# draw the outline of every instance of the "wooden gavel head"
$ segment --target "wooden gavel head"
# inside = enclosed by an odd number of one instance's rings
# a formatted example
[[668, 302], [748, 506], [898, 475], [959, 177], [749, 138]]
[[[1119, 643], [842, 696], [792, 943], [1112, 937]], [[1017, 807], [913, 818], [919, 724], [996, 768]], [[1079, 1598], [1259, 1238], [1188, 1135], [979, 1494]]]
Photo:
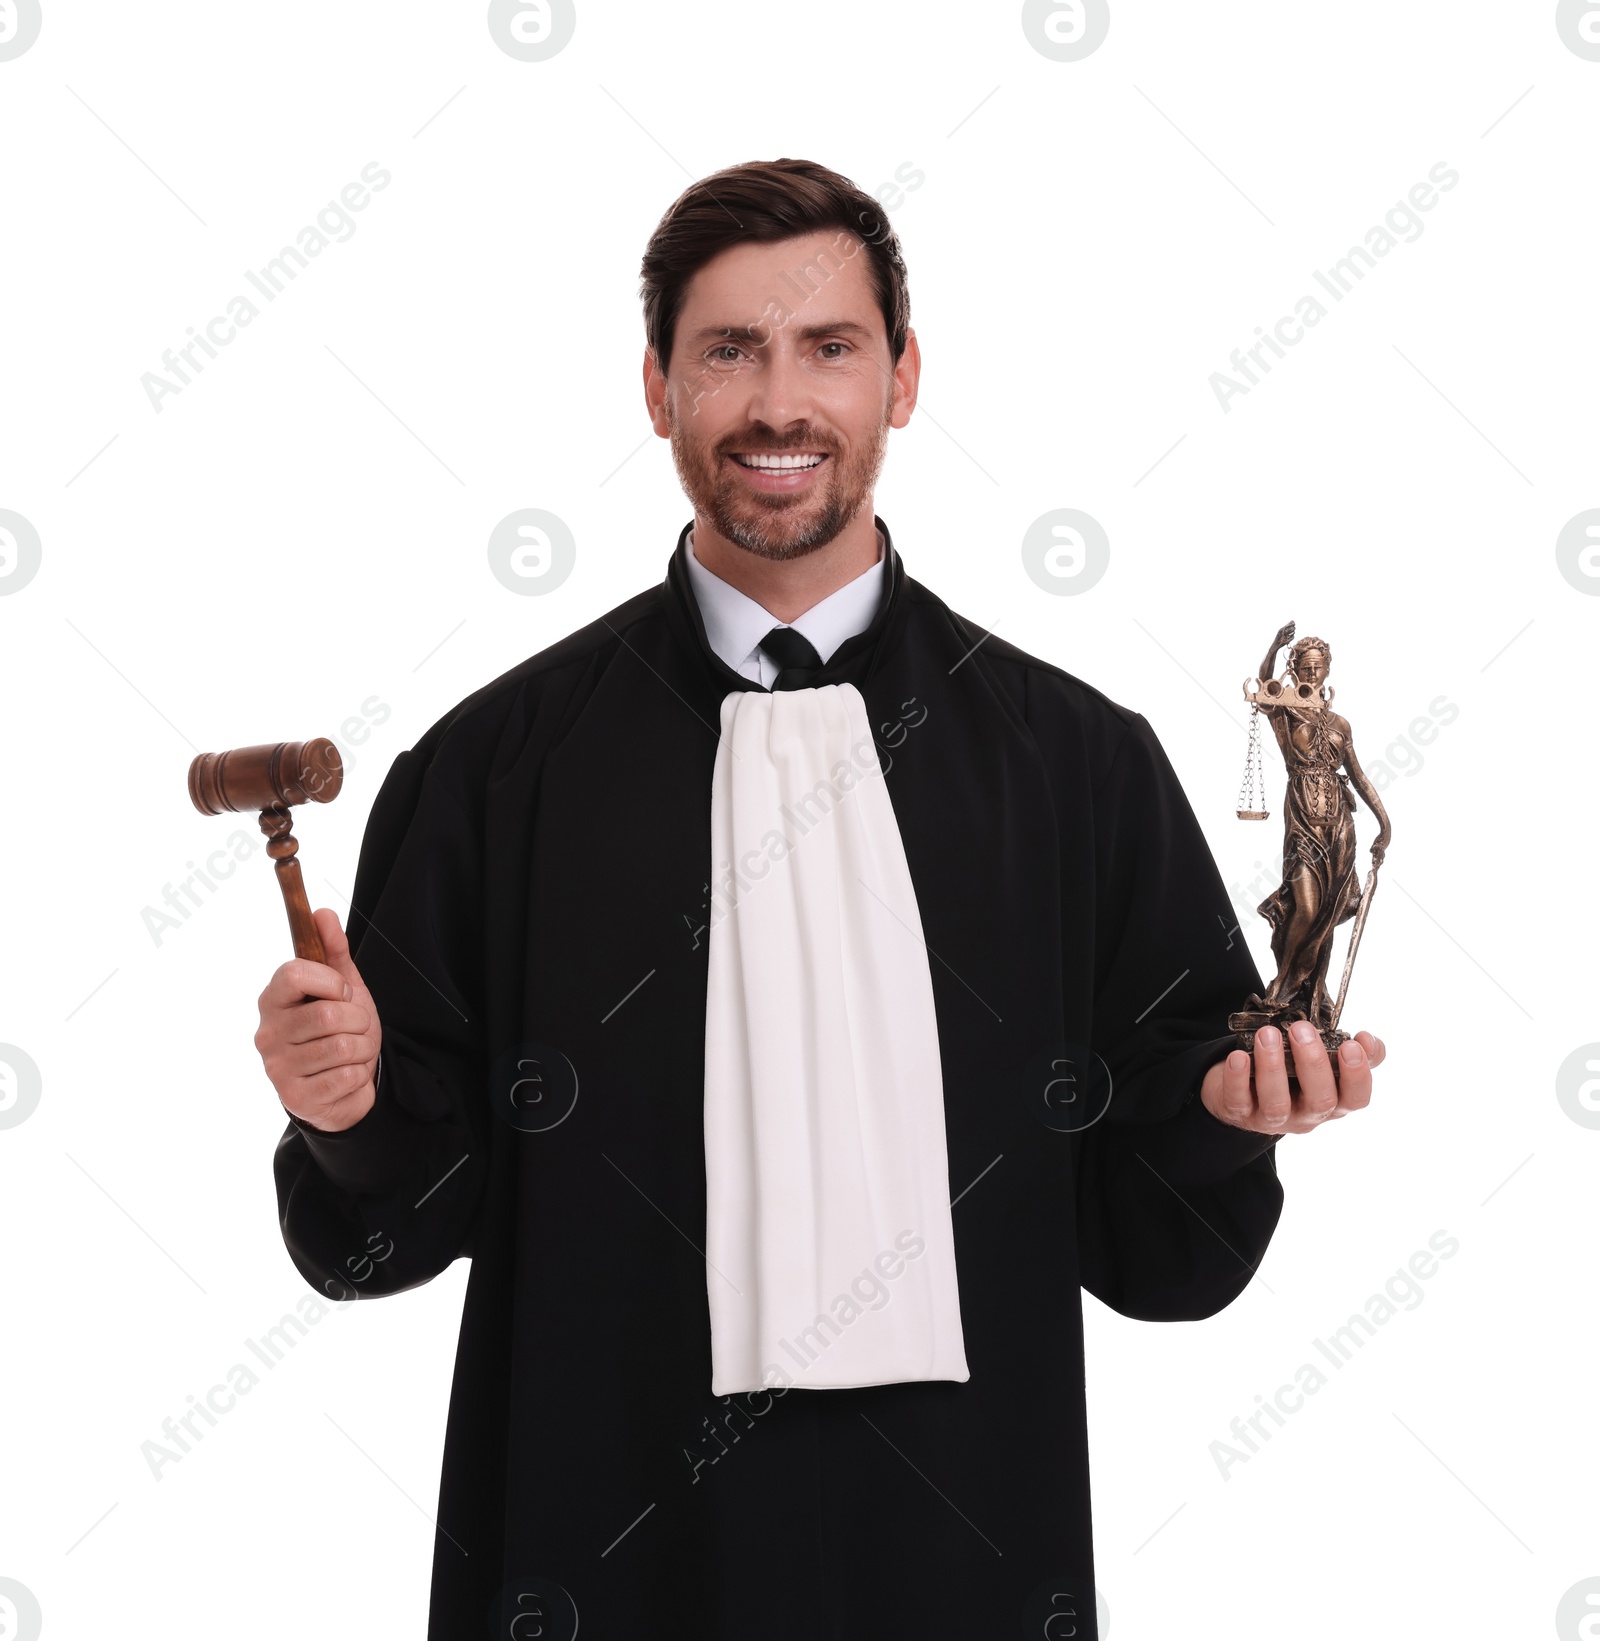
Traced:
[[327, 803], [337, 796], [342, 786], [343, 766], [337, 746], [325, 737], [309, 741], [267, 744], [196, 756], [188, 770], [188, 789], [196, 808], [207, 815], [292, 806], [308, 802]]
[[298, 841], [293, 834], [289, 807], [308, 802], [327, 803], [338, 795], [343, 781], [343, 765], [337, 746], [325, 737], [303, 742], [273, 743], [196, 756], [188, 770], [188, 791], [195, 806], [203, 815], [259, 810], [261, 831], [268, 837], [267, 854], [272, 857], [288, 914], [296, 957], [321, 962], [327, 959], [311, 914], [297, 857]]

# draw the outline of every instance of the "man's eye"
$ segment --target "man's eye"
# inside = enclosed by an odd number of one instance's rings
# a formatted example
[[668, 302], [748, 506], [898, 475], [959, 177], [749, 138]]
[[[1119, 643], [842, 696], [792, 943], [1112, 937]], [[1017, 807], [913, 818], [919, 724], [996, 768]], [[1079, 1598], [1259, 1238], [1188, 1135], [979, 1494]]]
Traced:
[[[841, 358], [847, 349], [847, 345], [841, 342], [830, 342], [822, 344], [819, 351], [831, 359]], [[839, 353], [828, 353], [829, 349], [838, 349]]]
[[742, 355], [742, 351], [735, 344], [723, 344], [713, 349], [712, 357], [718, 362], [733, 362]]

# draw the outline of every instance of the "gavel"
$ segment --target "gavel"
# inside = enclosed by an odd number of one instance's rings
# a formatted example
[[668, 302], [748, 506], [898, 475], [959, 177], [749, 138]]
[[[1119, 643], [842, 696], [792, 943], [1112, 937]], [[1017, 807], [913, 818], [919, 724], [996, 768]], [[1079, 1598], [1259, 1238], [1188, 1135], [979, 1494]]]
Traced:
[[297, 856], [298, 840], [293, 834], [290, 807], [306, 802], [327, 803], [337, 796], [343, 784], [343, 763], [337, 746], [328, 738], [307, 741], [267, 744], [196, 756], [188, 770], [188, 792], [198, 811], [208, 815], [256, 809], [285, 902], [296, 958], [324, 963], [327, 958], [311, 913]]

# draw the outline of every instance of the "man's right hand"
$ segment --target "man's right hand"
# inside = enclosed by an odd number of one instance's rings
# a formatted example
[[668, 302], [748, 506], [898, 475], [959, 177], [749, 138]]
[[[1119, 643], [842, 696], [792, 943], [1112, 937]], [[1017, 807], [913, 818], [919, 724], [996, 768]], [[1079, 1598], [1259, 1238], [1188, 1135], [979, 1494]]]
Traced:
[[351, 958], [348, 941], [335, 912], [323, 907], [313, 914], [328, 960], [325, 964], [296, 959], [279, 966], [259, 998], [260, 1026], [253, 1039], [283, 1106], [293, 1116], [321, 1130], [338, 1131], [354, 1126], [373, 1106], [381, 1031], [376, 1006]]

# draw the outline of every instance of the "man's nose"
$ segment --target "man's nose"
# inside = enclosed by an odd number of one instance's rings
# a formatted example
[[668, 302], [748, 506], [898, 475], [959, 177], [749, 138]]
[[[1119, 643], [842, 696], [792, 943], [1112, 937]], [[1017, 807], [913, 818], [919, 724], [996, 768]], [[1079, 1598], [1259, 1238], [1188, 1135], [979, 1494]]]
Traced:
[[811, 387], [803, 367], [792, 349], [775, 340], [764, 350], [766, 356], [754, 378], [754, 385], [747, 407], [749, 419], [761, 421], [780, 432], [794, 422], [806, 419], [811, 403]]

